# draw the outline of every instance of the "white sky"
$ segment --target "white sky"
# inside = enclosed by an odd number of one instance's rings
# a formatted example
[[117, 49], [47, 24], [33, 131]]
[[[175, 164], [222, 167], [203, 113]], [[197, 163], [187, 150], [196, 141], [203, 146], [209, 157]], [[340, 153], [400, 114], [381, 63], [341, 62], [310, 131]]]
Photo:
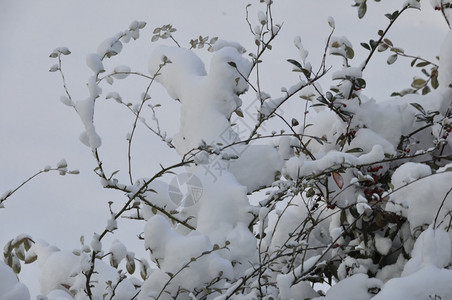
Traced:
[[[258, 1], [224, 0], [162, 1], [76, 0], [9, 1], [0, 0], [0, 193], [15, 187], [32, 174], [47, 165], [54, 166], [62, 158], [66, 158], [71, 168], [80, 170], [80, 175], [63, 177], [56, 174], [43, 175], [25, 187], [4, 203], [7, 209], [0, 209], [0, 246], [21, 233], [26, 233], [37, 239], [43, 239], [61, 248], [70, 250], [79, 246], [79, 237], [83, 234], [90, 240], [92, 233], [102, 231], [109, 213], [107, 204], [110, 200], [120, 204], [124, 199], [120, 193], [103, 190], [92, 170], [96, 166], [90, 150], [79, 142], [78, 137], [83, 127], [75, 112], [60, 103], [59, 98], [64, 93], [58, 73], [49, 73], [48, 68], [56, 62], [48, 56], [55, 47], [66, 46], [73, 52], [70, 56], [64, 57], [63, 66], [70, 90], [74, 99], [82, 99], [88, 95], [84, 84], [91, 73], [85, 63], [86, 55], [96, 50], [99, 43], [127, 27], [133, 19], [148, 22], [139, 40], [125, 45], [123, 53], [105, 66], [112, 69], [118, 64], [126, 64], [139, 71], [147, 72], [147, 63], [154, 44], [149, 43], [153, 28], [170, 23], [179, 30], [174, 35], [182, 45], [189, 46], [189, 40], [200, 35], [218, 36], [224, 39], [240, 42], [250, 51], [254, 50], [254, 42], [245, 20], [245, 5], [251, 2], [250, 15], [254, 22], [259, 5]], [[296, 82], [286, 58], [299, 58], [292, 42], [295, 35], [300, 35], [314, 68], [318, 66], [329, 30], [326, 18], [331, 15], [336, 19], [336, 35], [345, 35], [354, 45], [356, 57], [351, 63], [358, 65], [368, 52], [358, 44], [376, 38], [378, 29], [383, 29], [389, 21], [382, 15], [400, 8], [404, 0], [386, 0], [379, 4], [369, 0], [369, 13], [363, 20], [358, 20], [352, 0], [275, 0], [273, 11], [275, 23], [285, 23], [271, 53], [263, 57], [263, 89], [276, 96], [281, 86], [289, 86]], [[410, 11], [397, 22], [388, 37], [410, 54], [423, 56], [432, 60], [438, 55], [441, 42], [447, 31], [447, 25], [439, 14], [434, 12], [426, 0], [422, 0], [423, 11]], [[121, 168], [120, 178], [126, 179], [126, 134], [130, 129], [132, 117], [115, 103], [99, 99], [96, 115], [98, 130], [103, 137], [102, 153], [105, 166], [110, 172]], [[379, 54], [366, 70], [364, 76], [368, 83], [365, 95], [385, 100], [391, 92], [400, 90], [408, 86], [413, 76], [410, 72], [409, 61], [401, 60], [388, 69], [385, 63], [388, 53]], [[135, 165], [136, 177], [152, 176], [160, 163], [167, 165], [177, 162], [178, 156], [170, 152], [155, 138], [140, 128], [134, 155], [139, 164]], [[161, 122], [173, 134], [178, 128], [178, 105], [157, 85], [151, 95], [156, 103], [163, 103]], [[127, 89], [131, 102], [135, 102], [146, 86], [146, 82], [129, 80], [117, 86]], [[132, 243], [141, 231], [142, 223], [121, 230], [121, 222], [120, 229], [113, 237]], [[27, 268], [20, 277], [29, 285], [33, 295], [37, 294], [35, 269]], [[135, 243], [129, 250], [141, 252], [141, 244]], [[205, 50], [196, 51], [204, 57], [209, 57]], [[339, 64], [339, 59], [331, 59], [330, 64]]]

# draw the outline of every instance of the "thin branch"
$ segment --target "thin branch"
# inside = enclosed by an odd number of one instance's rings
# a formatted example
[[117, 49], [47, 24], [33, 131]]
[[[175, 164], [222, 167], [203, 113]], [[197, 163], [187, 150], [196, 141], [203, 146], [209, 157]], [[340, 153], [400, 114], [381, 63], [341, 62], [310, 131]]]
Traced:
[[434, 219], [433, 228], [436, 229], [436, 227], [437, 219], [442, 208], [445, 203], [446, 200], [449, 194], [452, 192], [452, 188], [451, 187], [445, 195], [440, 205], [440, 206], [437, 211], [436, 215]]
[[128, 172], [129, 176], [130, 184], [133, 184], [132, 169], [132, 159], [131, 155], [132, 139], [133, 139], [140, 113], [143, 107], [145, 102], [149, 99], [147, 99], [148, 92], [154, 81], [157, 75], [165, 64], [162, 64], [151, 78], [152, 78], [149, 83], [145, 91], [139, 108], [136, 113], [135, 119], [132, 126], [132, 130], [130, 136], [128, 140]]
[[361, 71], [365, 71], [364, 70], [375, 52], [380, 44], [381, 43], [388, 32], [389, 30], [395, 22], [404, 11], [409, 8], [409, 6], [405, 6], [395, 17], [396, 18], [391, 19], [389, 24], [382, 34], [381, 33], [380, 39], [376, 42], [375, 47], [372, 48], [370, 53], [366, 60], [361, 68]]

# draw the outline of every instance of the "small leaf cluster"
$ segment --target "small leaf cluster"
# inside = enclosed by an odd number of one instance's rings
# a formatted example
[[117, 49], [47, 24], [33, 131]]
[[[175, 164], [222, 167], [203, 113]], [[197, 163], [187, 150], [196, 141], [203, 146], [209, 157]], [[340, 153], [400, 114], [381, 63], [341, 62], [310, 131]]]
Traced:
[[303, 67], [300, 62], [296, 61], [298, 60], [291, 59], [287, 59], [287, 63], [288, 62], [295, 66], [292, 70], [294, 72], [301, 72], [307, 77], [305, 78], [310, 78], [311, 74], [311, 70], [309, 69], [303, 68]]
[[332, 42], [329, 49], [330, 49], [330, 54], [332, 55], [336, 55], [341, 56], [345, 59], [347, 60], [349, 59], [353, 59], [355, 54], [351, 44], [341, 41], [336, 40]]
[[[411, 66], [421, 68], [421, 71], [425, 78], [422, 78], [415, 76], [412, 81], [410, 88], [405, 89], [399, 92], [395, 92], [390, 95], [392, 96], [402, 96], [408, 94], [414, 94], [420, 91], [422, 95], [425, 95], [436, 89], [439, 87], [438, 76], [438, 66], [428, 61], [415, 57], [411, 63]], [[430, 70], [428, 71], [424, 66], [430, 66]], [[419, 60], [421, 62], [416, 62]]]
[[28, 252], [33, 244], [34, 242], [29, 235], [20, 235], [19, 236], [11, 240], [5, 245], [3, 253], [4, 261], [16, 274], [20, 273], [21, 269], [21, 265], [20, 260], [27, 264], [33, 263], [37, 259], [37, 255], [33, 253]]
[[[357, 7], [358, 11], [358, 16], [361, 20], [364, 17], [367, 11], [367, 0], [355, 0], [355, 4], [351, 6], [356, 7]], [[382, 0], [373, 0], [376, 2], [380, 2]]]
[[419, 113], [415, 115], [417, 123], [418, 122], [425, 122], [429, 124], [433, 124], [434, 118], [435, 116], [440, 114], [439, 111], [425, 111], [425, 110], [420, 104], [416, 103], [411, 103], [409, 104], [420, 112], [421, 113]]
[[160, 39], [164, 39], [171, 38], [173, 33], [177, 31], [178, 30], [171, 25], [172, 24], [168, 24], [160, 27], [156, 27], [153, 31], [153, 35], [154, 34], [151, 39], [152, 42], [155, 42], [159, 40]]
[[208, 50], [209, 52], [213, 52], [213, 46], [218, 39], [218, 37], [214, 37], [209, 40], [209, 36], [204, 37], [200, 35], [197, 39], [191, 39], [189, 43], [190, 43], [190, 49], [202, 49], [206, 45], [208, 46]]

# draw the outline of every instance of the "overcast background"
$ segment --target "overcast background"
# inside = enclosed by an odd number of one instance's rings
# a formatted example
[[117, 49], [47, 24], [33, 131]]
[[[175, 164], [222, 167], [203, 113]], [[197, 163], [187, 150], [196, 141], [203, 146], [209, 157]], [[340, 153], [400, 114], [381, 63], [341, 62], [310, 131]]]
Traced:
[[[103, 230], [109, 215], [107, 201], [113, 201], [119, 205], [126, 199], [120, 193], [103, 190], [92, 170], [96, 166], [90, 150], [79, 142], [78, 136], [84, 128], [75, 112], [58, 101], [64, 93], [59, 75], [47, 71], [56, 61], [48, 56], [55, 47], [67, 46], [73, 53], [63, 59], [63, 67], [71, 94], [76, 99], [84, 99], [88, 94], [85, 84], [91, 73], [85, 63], [86, 55], [97, 50], [98, 43], [124, 29], [134, 20], [148, 22], [140, 39], [125, 45], [122, 54], [106, 63], [106, 68], [112, 70], [116, 65], [127, 64], [135, 70], [147, 73], [147, 62], [155, 43], [150, 42], [153, 28], [170, 23], [179, 30], [174, 35], [182, 45], [188, 47], [190, 39], [202, 35], [240, 42], [250, 51], [254, 50], [254, 41], [245, 19], [245, 5], [251, 2], [250, 19], [256, 24], [256, 13], [264, 7], [256, 1], [217, 0], [169, 1], [67, 0], [15, 1], [0, 0], [0, 194], [16, 186], [46, 165], [54, 166], [62, 158], [66, 158], [70, 169], [80, 169], [80, 175], [61, 176], [55, 173], [49, 173], [41, 176], [23, 188], [4, 203], [6, 208], [0, 210], [0, 246], [21, 233], [28, 233], [35, 239], [42, 239], [63, 249], [70, 250], [79, 246], [79, 237], [84, 234], [89, 242], [92, 234]], [[357, 66], [369, 53], [358, 44], [378, 38], [376, 32], [389, 24], [384, 14], [400, 8], [404, 0], [391, 0], [378, 3], [369, 0], [369, 12], [363, 20], [358, 20], [352, 0], [276, 0], [273, 10], [274, 22], [285, 24], [270, 53], [263, 57], [262, 80], [264, 91], [276, 96], [281, 86], [288, 87], [297, 81], [286, 58], [298, 58], [292, 40], [297, 35], [301, 36], [304, 46], [310, 53], [309, 59], [314, 67], [318, 67], [329, 31], [327, 16], [333, 16], [336, 21], [336, 35], [347, 37], [354, 45], [356, 56], [352, 63]], [[423, 10], [406, 13], [395, 25], [388, 37], [408, 53], [434, 60], [448, 28], [440, 14], [434, 11], [426, 0], [422, 0]], [[125, 137], [132, 124], [132, 115], [114, 102], [101, 99], [96, 104], [96, 126], [103, 139], [103, 145], [100, 150], [106, 168], [110, 173], [120, 168], [119, 178], [126, 180], [127, 152]], [[380, 100], [388, 99], [391, 92], [401, 90], [409, 85], [414, 75], [409, 67], [409, 60], [401, 60], [389, 69], [385, 63], [388, 53], [378, 55], [367, 68], [364, 76], [368, 84], [365, 94]], [[167, 166], [180, 158], [140, 126], [134, 147], [134, 169], [136, 178], [153, 176], [160, 163]], [[161, 125], [172, 135], [178, 130], [178, 105], [168, 97], [161, 87], [156, 86], [151, 93], [153, 103], [163, 104], [160, 115]], [[145, 254], [135, 236], [142, 231], [142, 223], [120, 227], [113, 237], [129, 244], [129, 250], [137, 252], [138, 257]], [[118, 88], [131, 102], [137, 103], [148, 82], [135, 78], [118, 83]], [[36, 266], [27, 266], [19, 276], [29, 287], [33, 297], [38, 293]], [[208, 66], [209, 53], [205, 50], [196, 50]], [[340, 60], [332, 58], [326, 64], [340, 66]], [[104, 92], [115, 90], [115, 86], [104, 88]], [[251, 94], [244, 99], [253, 99]], [[172, 44], [167, 40], [163, 44]]]

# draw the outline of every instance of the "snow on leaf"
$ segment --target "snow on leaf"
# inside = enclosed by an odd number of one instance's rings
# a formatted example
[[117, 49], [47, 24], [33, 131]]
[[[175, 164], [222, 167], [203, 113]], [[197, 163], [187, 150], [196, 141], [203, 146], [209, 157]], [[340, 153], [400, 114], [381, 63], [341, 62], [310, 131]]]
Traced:
[[121, 65], [114, 68], [114, 73], [112, 76], [117, 79], [122, 79], [127, 78], [129, 74], [128, 74], [131, 70], [131, 68], [125, 65]]
[[101, 56], [95, 53], [90, 53], [86, 58], [86, 62], [88, 66], [95, 74], [98, 74], [106, 71], [101, 60]]

